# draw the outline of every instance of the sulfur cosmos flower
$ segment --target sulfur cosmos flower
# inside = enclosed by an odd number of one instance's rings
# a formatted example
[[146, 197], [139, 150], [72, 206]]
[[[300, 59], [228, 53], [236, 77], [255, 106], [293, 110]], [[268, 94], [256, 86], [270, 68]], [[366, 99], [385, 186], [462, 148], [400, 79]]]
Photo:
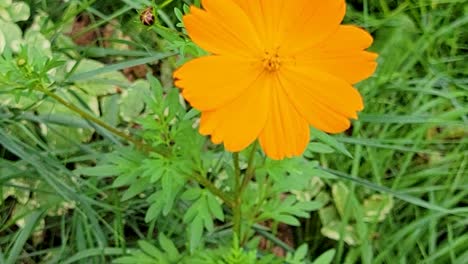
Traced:
[[211, 135], [211, 139], [215, 144], [223, 143], [226, 149], [233, 152], [242, 150], [258, 139], [265, 154], [274, 160], [301, 155], [309, 143], [309, 125], [329, 133], [339, 133], [350, 127], [350, 119], [356, 119], [358, 111], [363, 109], [363, 98], [352, 85], [374, 74], [376, 54], [366, 51], [373, 41], [372, 37], [364, 30], [352, 25], [341, 25], [346, 9], [344, 0], [203, 0], [203, 9], [191, 6], [190, 13], [183, 18], [188, 35], [195, 43], [210, 53], [210, 55], [193, 59], [174, 72], [175, 85], [182, 89], [182, 95], [193, 107], [201, 111], [200, 134]]

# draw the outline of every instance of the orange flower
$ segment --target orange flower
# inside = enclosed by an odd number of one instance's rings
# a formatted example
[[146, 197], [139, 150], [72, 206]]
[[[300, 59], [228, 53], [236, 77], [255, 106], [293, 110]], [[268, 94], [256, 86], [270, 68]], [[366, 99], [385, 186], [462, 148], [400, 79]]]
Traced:
[[376, 67], [376, 54], [365, 51], [372, 43], [372, 38], [366, 31], [354, 26], [340, 25], [345, 13], [345, 0], [203, 0], [203, 9], [191, 7], [191, 12], [183, 18], [188, 33], [193, 41], [212, 54], [188, 62], [174, 73], [175, 85], [182, 89], [182, 94], [193, 107], [201, 111], [200, 134], [210, 135], [215, 144], [223, 143], [227, 150], [234, 152], [240, 151], [258, 139], [266, 155], [274, 159], [301, 155], [309, 142], [309, 125], [329, 133], [339, 133], [350, 127], [350, 118], [356, 119], [358, 111], [363, 109], [361, 94], [351, 85], [371, 76]]

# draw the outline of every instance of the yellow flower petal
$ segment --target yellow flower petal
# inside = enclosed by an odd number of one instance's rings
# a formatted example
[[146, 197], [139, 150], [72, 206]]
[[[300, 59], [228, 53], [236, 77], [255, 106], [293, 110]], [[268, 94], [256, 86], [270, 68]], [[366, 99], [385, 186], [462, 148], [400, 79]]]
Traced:
[[213, 142], [217, 144], [223, 142], [226, 149], [233, 152], [239, 151], [245, 148], [249, 145], [258, 137], [266, 122], [270, 101], [270, 89], [269, 80], [264, 73], [256, 80], [251, 89], [246, 89], [242, 95], [230, 103], [220, 108], [213, 111], [203, 111], [200, 123], [200, 133], [204, 135], [211, 135]]
[[238, 58], [225, 56], [207, 56], [192, 60], [181, 67], [174, 73], [175, 83], [176, 86], [183, 89], [183, 96], [194, 107], [202, 111], [213, 110], [230, 102], [236, 98], [258, 78], [262, 69], [256, 64]]
[[353, 84], [369, 77], [374, 72], [377, 65], [375, 61], [377, 54], [365, 51], [372, 43], [372, 37], [364, 30], [354, 26], [340, 26], [339, 29], [324, 42], [317, 46], [303, 51], [296, 56], [302, 58], [296, 62], [301, 67], [310, 67], [322, 70], [334, 75], [338, 76]]
[[284, 23], [288, 21], [283, 15], [298, 11], [297, 7], [295, 8], [299, 1], [281, 0], [272, 1], [270, 0], [237, 0], [238, 5], [243, 9], [250, 19], [255, 28], [258, 29], [257, 33], [265, 49], [271, 49], [278, 46], [280, 36], [283, 36], [285, 29]]
[[281, 44], [281, 50], [287, 54], [291, 54], [294, 55], [307, 48], [322, 42], [337, 30], [345, 14], [346, 9], [345, 0], [333, 0], [313, 1], [313, 2], [305, 0], [295, 0], [302, 5], [296, 7], [300, 13], [295, 12], [290, 14], [285, 19], [289, 21], [289, 25], [285, 27], [285, 33]]
[[362, 99], [358, 91], [345, 81], [327, 73], [308, 68], [290, 67], [284, 67], [279, 76], [280, 81], [286, 93], [301, 114], [310, 124], [319, 129], [331, 133], [338, 133], [347, 129], [350, 125], [349, 118], [357, 118], [357, 111], [363, 110], [363, 104]]
[[340, 25], [335, 33], [331, 35], [318, 47], [323, 51], [336, 52], [340, 51], [345, 52], [349, 50], [363, 50], [371, 46], [373, 39], [371, 35], [363, 29], [355, 26], [347, 25]]
[[259, 137], [260, 143], [266, 155], [273, 159], [282, 159], [286, 157], [291, 157], [301, 155], [304, 151], [309, 141], [309, 128], [307, 123], [303, 117], [298, 113], [278, 83], [276, 81], [276, 85], [271, 90], [269, 115], [266, 124]]
[[203, 2], [209, 11], [202, 10], [195, 7], [191, 7], [189, 15], [184, 16], [183, 20], [186, 28], [192, 40], [206, 50], [214, 54], [237, 55], [245, 57], [250, 57], [258, 54], [260, 49], [260, 44], [254, 28], [247, 16], [239, 6], [230, 0], [206, 0]]

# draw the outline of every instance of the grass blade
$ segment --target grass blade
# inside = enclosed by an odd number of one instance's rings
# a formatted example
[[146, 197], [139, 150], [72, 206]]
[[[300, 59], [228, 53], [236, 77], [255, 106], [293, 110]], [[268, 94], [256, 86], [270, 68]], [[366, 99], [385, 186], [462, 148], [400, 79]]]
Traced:
[[24, 227], [17, 233], [17, 237], [14, 239], [14, 243], [9, 252], [8, 257], [5, 264], [12, 264], [19, 263], [18, 259], [23, 249], [24, 245], [34, 230], [38, 222], [41, 218], [44, 212], [43, 210], [41, 211], [34, 211], [29, 214], [26, 218]]

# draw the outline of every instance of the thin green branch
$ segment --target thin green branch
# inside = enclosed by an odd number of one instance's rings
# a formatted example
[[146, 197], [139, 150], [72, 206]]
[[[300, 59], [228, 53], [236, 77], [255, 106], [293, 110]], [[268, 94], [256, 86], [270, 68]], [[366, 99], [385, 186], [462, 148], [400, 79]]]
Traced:
[[150, 147], [142, 142], [137, 140], [121, 131], [115, 128], [103, 121], [89, 113], [83, 110], [54, 93], [47, 89], [42, 86], [38, 86], [36, 89], [57, 101], [72, 111], [76, 113], [85, 119], [91, 121], [104, 128], [110, 132], [132, 143], [136, 146], [141, 149], [146, 149], [146, 150]]
[[223, 192], [218, 188], [210, 181], [204, 177], [198, 174], [194, 174], [192, 178], [196, 181], [201, 185], [207, 189], [212, 193], [220, 198], [228, 207], [233, 208], [235, 207], [235, 202], [231, 199]]
[[241, 190], [242, 193], [247, 186], [250, 181], [251, 181], [255, 174], [255, 166], [254, 162], [255, 158], [255, 154], [258, 146], [258, 142], [256, 141], [255, 141], [250, 152], [248, 160], [248, 164], [245, 176], [243, 179], [241, 187], [240, 186]]
[[234, 226], [234, 232], [237, 237], [240, 241], [243, 241], [242, 235], [241, 228], [242, 217], [241, 212], [242, 196], [244, 191], [253, 177], [255, 173], [255, 167], [254, 165], [255, 155], [257, 148], [258, 144], [259, 143], [255, 142], [250, 151], [248, 159], [248, 164], [246, 172], [243, 178], [242, 177], [239, 164], [239, 153], [233, 153], [233, 158], [235, 174], [235, 185], [234, 189], [235, 193], [235, 205], [233, 209], [234, 213], [234, 220], [233, 218]]
[[278, 238], [274, 235], [267, 231], [269, 230], [260, 225], [256, 224], [255, 223], [252, 227], [257, 233], [269, 240], [283, 249], [288, 252], [294, 252], [294, 249]]
[[239, 153], [235, 152], [237, 153], [233, 153], [233, 161], [235, 173], [235, 187], [234, 185], [235, 200], [233, 210], [233, 219], [234, 231], [235, 237], [236, 235], [239, 240], [241, 237], [241, 208], [242, 198], [241, 179], [241, 175], [239, 163]]

